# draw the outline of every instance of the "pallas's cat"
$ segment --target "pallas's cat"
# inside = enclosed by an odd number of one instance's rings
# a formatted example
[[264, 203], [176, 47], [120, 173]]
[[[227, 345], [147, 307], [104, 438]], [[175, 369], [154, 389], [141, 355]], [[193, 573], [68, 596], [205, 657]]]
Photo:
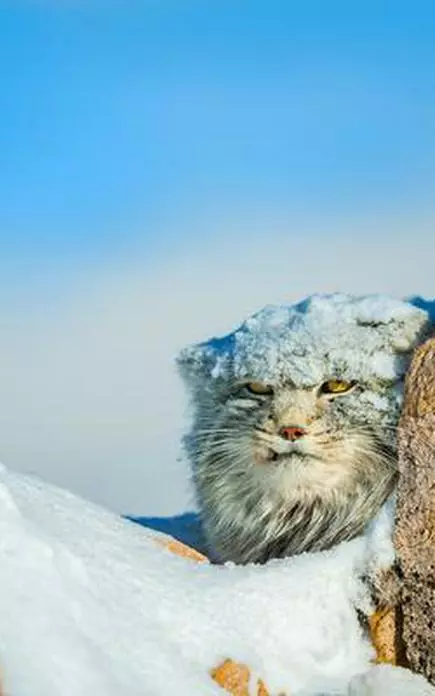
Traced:
[[193, 426], [185, 439], [203, 528], [212, 556], [218, 561], [261, 562], [306, 551], [323, 550], [361, 533], [394, 488], [396, 472], [395, 432], [400, 412], [404, 377], [413, 347], [432, 329], [427, 311], [414, 304], [382, 296], [332, 295], [316, 295], [294, 305], [264, 308], [229, 335], [185, 348], [177, 361], [190, 394], [193, 411]]

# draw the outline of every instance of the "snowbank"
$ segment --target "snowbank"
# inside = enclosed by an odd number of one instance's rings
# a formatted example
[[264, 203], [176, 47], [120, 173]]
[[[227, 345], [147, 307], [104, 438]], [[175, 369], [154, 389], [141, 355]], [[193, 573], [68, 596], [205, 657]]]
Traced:
[[[391, 560], [390, 528], [392, 515], [386, 507], [368, 535], [326, 553], [306, 555], [261, 566], [223, 567], [199, 564], [172, 555], [155, 542], [156, 534], [55, 487], [0, 469], [0, 656], [7, 696], [159, 696], [172, 693], [181, 696], [222, 694], [221, 689], [209, 678], [209, 670], [228, 656], [250, 665], [255, 675], [262, 676], [272, 693], [284, 692], [292, 696], [324, 693], [345, 694], [373, 694], [367, 674], [359, 692], [358, 682], [348, 686], [354, 676], [368, 671], [373, 653], [356, 620], [354, 605], [367, 607], [367, 598], [358, 577], [363, 565], [384, 565]], [[425, 694], [431, 691], [412, 691], [408, 685], [406, 694]], [[382, 680], [381, 694], [390, 693]], [[406, 673], [412, 684], [421, 682]], [[400, 672], [393, 670], [396, 682]]]

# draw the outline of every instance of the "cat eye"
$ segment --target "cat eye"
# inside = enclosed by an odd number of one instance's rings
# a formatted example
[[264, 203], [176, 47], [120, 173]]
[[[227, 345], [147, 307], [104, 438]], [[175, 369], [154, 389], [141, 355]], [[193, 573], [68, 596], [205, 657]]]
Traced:
[[340, 395], [345, 393], [351, 390], [355, 386], [355, 382], [351, 382], [343, 380], [333, 379], [324, 382], [320, 388], [320, 393], [327, 395]]
[[245, 385], [245, 388], [251, 393], [257, 395], [263, 395], [265, 396], [273, 394], [273, 388], [269, 385], [259, 382], [250, 382]]

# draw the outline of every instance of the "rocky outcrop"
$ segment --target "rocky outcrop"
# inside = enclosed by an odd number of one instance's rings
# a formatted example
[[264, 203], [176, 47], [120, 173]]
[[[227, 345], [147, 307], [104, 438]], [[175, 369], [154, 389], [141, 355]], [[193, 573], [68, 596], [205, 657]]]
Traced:
[[394, 541], [398, 558], [398, 578], [400, 582], [399, 602], [396, 611], [397, 630], [400, 634], [402, 644], [398, 646], [403, 652], [405, 661], [411, 670], [422, 674], [435, 685], [435, 338], [431, 338], [416, 351], [406, 380], [404, 404], [399, 429], [398, 445], [399, 451], [399, 477], [397, 493], [397, 512]]

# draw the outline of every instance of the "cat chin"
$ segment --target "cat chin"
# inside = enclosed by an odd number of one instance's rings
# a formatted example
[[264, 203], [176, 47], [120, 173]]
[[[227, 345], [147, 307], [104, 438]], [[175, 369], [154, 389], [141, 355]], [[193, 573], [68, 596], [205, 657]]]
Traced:
[[352, 467], [339, 464], [332, 465], [313, 455], [295, 452], [287, 455], [280, 455], [277, 460], [265, 462], [263, 466], [263, 481], [268, 489], [282, 497], [292, 499], [296, 497], [307, 500], [318, 498], [328, 499], [336, 497], [338, 492], [343, 492], [353, 487]]
[[316, 457], [305, 448], [299, 446], [295, 446], [290, 449], [286, 447], [281, 450], [263, 443], [259, 444], [256, 442], [252, 450], [253, 454], [253, 459], [256, 464], [273, 467], [277, 467], [295, 464], [304, 460], [308, 460]]

